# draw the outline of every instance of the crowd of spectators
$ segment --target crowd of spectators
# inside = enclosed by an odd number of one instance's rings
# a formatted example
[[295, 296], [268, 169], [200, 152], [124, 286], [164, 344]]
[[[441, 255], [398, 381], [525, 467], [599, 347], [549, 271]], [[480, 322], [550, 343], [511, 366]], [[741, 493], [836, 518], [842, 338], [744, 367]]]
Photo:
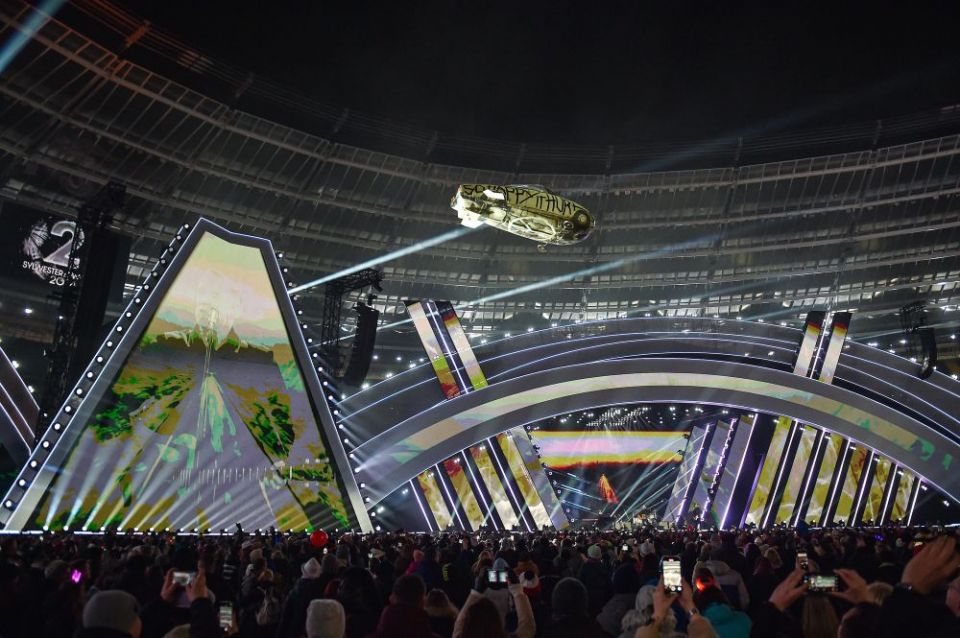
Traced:
[[[653, 638], [657, 637], [960, 638], [960, 550], [957, 536], [945, 530], [916, 528], [781, 530], [714, 532], [644, 529], [625, 531], [530, 532], [341, 534], [318, 546], [307, 534], [235, 534], [230, 536], [78, 534], [6, 535], [0, 542], [0, 637], [68, 638], [212, 638], [235, 634], [245, 638]], [[680, 559], [682, 592], [668, 593], [660, 567], [665, 555]], [[817, 575], [836, 576], [837, 591], [815, 591]]]

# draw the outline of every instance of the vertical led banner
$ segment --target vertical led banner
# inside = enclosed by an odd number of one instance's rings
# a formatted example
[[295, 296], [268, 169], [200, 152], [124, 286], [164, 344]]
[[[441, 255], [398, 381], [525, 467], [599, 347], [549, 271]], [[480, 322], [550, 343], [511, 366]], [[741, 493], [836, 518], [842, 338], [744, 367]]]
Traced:
[[690, 436], [685, 447], [682, 461], [663, 515], [663, 520], [674, 524], [685, 514], [687, 501], [691, 488], [695, 483], [696, 478], [695, 474], [701, 453], [707, 444], [710, 430], [706, 425], [697, 425], [691, 431]]
[[407, 306], [407, 310], [413, 322], [446, 398], [451, 399], [460, 395], [461, 391], [459, 386], [453, 375], [450, 364], [439, 342], [426, 310], [421, 302], [409, 302]]
[[827, 437], [822, 446], [823, 454], [809, 503], [805, 518], [818, 524], [824, 513], [834, 475], [841, 459], [840, 455], [844, 444], [844, 438], [837, 434], [831, 432]]
[[437, 301], [436, 305], [444, 326], [448, 333], [466, 372], [471, 385], [474, 390], [487, 386], [488, 384], [460, 322], [453, 305], [447, 301]]
[[715, 525], [721, 529], [726, 528], [729, 511], [748, 449], [753, 436], [755, 420], [755, 414], [742, 416], [735, 425], [734, 435], [720, 479], [710, 512], [711, 517]]
[[886, 458], [880, 457], [875, 465], [861, 520], [863, 522], [868, 522], [877, 523], [882, 513], [883, 499], [892, 464], [890, 460]]
[[469, 452], [475, 463], [481, 478], [491, 497], [494, 506], [505, 528], [510, 529], [517, 525], [519, 521], [504, 487], [485, 444], [470, 447]]
[[889, 517], [891, 521], [895, 522], [900, 521], [905, 521], [909, 515], [910, 499], [913, 490], [915, 479], [915, 475], [908, 470], [902, 469], [899, 477], [891, 513]]
[[419, 301], [407, 301], [407, 308], [416, 329], [433, 368], [440, 382], [445, 396], [449, 399], [487, 386], [487, 381], [471, 347], [454, 308], [450, 302], [424, 299]]
[[717, 424], [698, 477], [697, 484], [690, 502], [692, 508], [694, 506], [703, 513], [709, 512], [710, 504], [709, 494], [714, 483], [718, 478], [724, 456], [725, 446], [730, 428], [729, 422], [720, 421]]
[[798, 505], [797, 501], [803, 485], [803, 480], [812, 457], [813, 447], [819, 430], [809, 426], [803, 426], [798, 446], [793, 456], [790, 472], [786, 481], [775, 520], [776, 523], [788, 522], [793, 518], [794, 508]]
[[444, 460], [443, 467], [449, 478], [460, 505], [466, 514], [467, 521], [474, 531], [484, 524], [485, 518], [480, 506], [467, 477], [465, 469], [458, 458]]
[[566, 529], [569, 525], [569, 521], [563, 510], [563, 506], [560, 501], [544, 471], [543, 465], [536, 450], [534, 450], [532, 442], [524, 429], [518, 427], [510, 431], [514, 434], [513, 441], [522, 458], [528, 474], [540, 497], [541, 501], [549, 516], [553, 526], [557, 529]]
[[868, 452], [865, 448], [859, 447], [850, 451], [850, 460], [846, 476], [843, 482], [833, 517], [835, 521], [847, 522], [852, 515], [857, 495], [857, 489], [868, 458]]
[[417, 476], [418, 481], [425, 501], [438, 525], [439, 529], [443, 530], [451, 526], [453, 522], [453, 518], [447, 506], [433, 470], [432, 469], [424, 472]]
[[[515, 443], [515, 437], [514, 432], [497, 434], [496, 438], [507, 462], [510, 470], [537, 528], [553, 525], [552, 521], [542, 501], [538, 491], [529, 473], [523, 458]], [[518, 428], [519, 432], [523, 432], [522, 428]]]
[[823, 324], [826, 313], [823, 311], [810, 311], [807, 316], [804, 333], [795, 365], [794, 373], [802, 376], [808, 376], [812, 363], [817, 344], [822, 332]]
[[788, 438], [791, 431], [792, 420], [788, 417], [779, 417], [776, 423], [773, 436], [761, 469], [757, 483], [755, 487], [745, 520], [746, 524], [762, 525], [763, 516], [766, 509], [775, 477], [786, 447]]
[[831, 326], [831, 333], [820, 374], [819, 380], [826, 383], [832, 383], [836, 368], [840, 358], [848, 331], [852, 315], [850, 312], [838, 312], [833, 315]]

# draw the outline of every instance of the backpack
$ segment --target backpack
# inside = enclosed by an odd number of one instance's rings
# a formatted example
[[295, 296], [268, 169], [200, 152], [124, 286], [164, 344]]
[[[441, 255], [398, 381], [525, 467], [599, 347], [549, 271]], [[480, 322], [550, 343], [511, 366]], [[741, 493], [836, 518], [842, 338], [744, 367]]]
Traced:
[[255, 615], [255, 619], [258, 626], [269, 626], [279, 624], [281, 613], [280, 603], [277, 597], [273, 594], [272, 589], [260, 589], [263, 593], [263, 599]]

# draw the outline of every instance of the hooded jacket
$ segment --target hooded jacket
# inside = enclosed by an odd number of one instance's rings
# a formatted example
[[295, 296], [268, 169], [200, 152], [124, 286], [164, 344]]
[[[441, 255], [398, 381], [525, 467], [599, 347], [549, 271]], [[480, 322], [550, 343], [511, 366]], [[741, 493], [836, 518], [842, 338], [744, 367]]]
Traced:
[[708, 606], [703, 612], [703, 616], [709, 621], [719, 638], [749, 638], [751, 632], [752, 622], [749, 616], [742, 612], [734, 610], [726, 604], [714, 604]]
[[724, 594], [729, 598], [732, 605], [739, 609], [745, 609], [749, 607], [750, 598], [748, 590], [741, 575], [726, 563], [718, 560], [707, 560], [696, 563], [694, 573], [703, 567], [710, 570]]
[[[509, 586], [509, 594], [513, 599], [517, 615], [517, 627], [515, 631], [509, 634], [510, 638], [534, 638], [536, 631], [536, 626], [530, 601], [519, 584]], [[463, 635], [463, 626], [466, 610], [485, 596], [475, 590], [472, 590], [457, 617], [452, 636], [458, 638]]]

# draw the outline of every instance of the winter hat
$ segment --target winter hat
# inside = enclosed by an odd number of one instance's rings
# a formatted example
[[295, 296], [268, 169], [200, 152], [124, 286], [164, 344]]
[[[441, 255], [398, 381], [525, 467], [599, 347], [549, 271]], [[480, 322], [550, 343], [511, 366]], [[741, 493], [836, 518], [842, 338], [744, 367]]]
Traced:
[[306, 633], [308, 638], [344, 638], [346, 622], [344, 608], [338, 600], [324, 599], [316, 599], [311, 601], [307, 609], [306, 620]]
[[587, 549], [587, 554], [589, 558], [598, 560], [602, 558], [602, 551], [599, 545], [592, 545]]
[[493, 569], [498, 570], [509, 570], [510, 568], [508, 563], [503, 557], [498, 557], [493, 563]]
[[120, 590], [106, 590], [95, 593], [88, 601], [84, 607], [82, 615], [82, 623], [84, 628], [91, 629], [108, 629], [129, 634], [132, 628], [139, 618], [139, 608], [136, 598], [127, 592]]
[[249, 561], [252, 563], [257, 560], [263, 558], [263, 550], [258, 548], [251, 551], [249, 555]]
[[48, 564], [44, 570], [44, 577], [47, 579], [53, 579], [66, 576], [67, 564], [64, 560], [55, 559]]
[[301, 570], [302, 577], [308, 579], [315, 579], [319, 577], [321, 573], [321, 564], [314, 558], [312, 556], [309, 560], [302, 564]]
[[581, 581], [571, 577], [565, 577], [555, 584], [551, 599], [551, 604], [555, 617], [579, 617], [588, 615], [588, 596], [586, 588]]

